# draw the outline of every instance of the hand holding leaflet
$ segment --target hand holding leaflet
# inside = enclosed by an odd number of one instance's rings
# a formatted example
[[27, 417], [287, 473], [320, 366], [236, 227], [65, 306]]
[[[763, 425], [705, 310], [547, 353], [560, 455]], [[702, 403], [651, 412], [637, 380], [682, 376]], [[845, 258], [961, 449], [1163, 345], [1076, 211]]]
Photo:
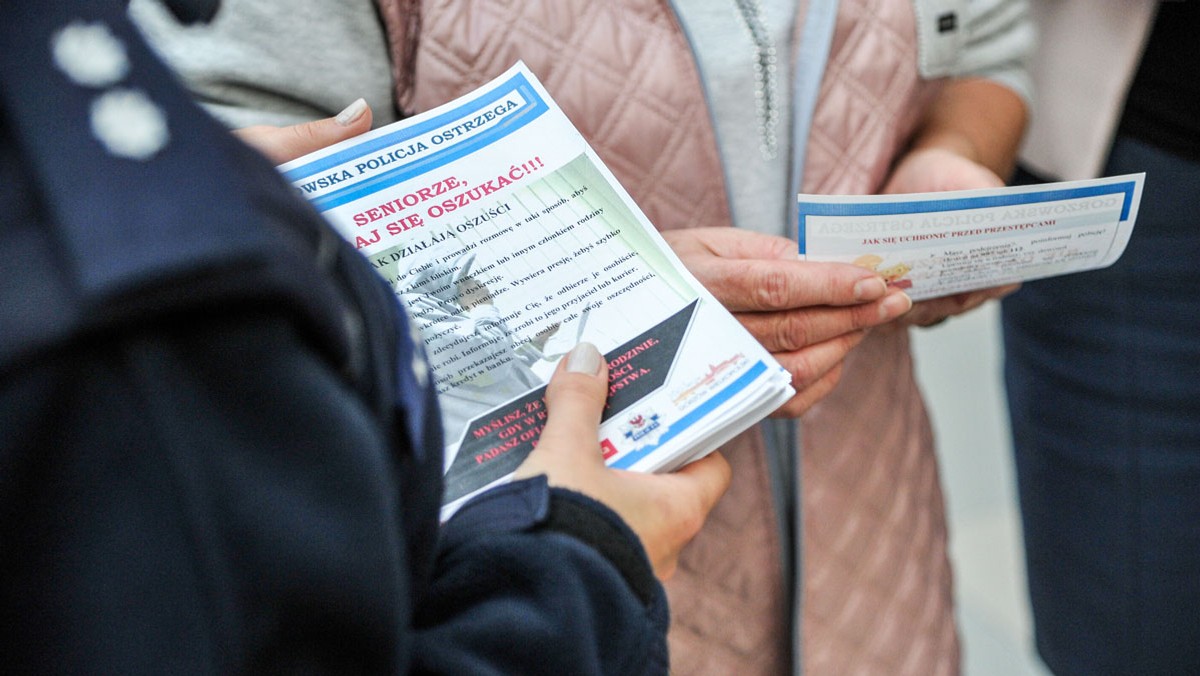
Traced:
[[[989, 160], [994, 166], [1003, 161], [1003, 155], [988, 153], [988, 160], [974, 142], [963, 144], [966, 139], [958, 134], [942, 134], [928, 129], [931, 133], [903, 155], [889, 175], [881, 193], [886, 194], [917, 193], [1004, 187], [1005, 181], [984, 163]], [[1019, 289], [1019, 283], [953, 294], [923, 300], [914, 304], [910, 312], [901, 319], [902, 323], [918, 326], [933, 326], [950, 317], [968, 312], [990, 300], [1000, 298]], [[991, 147], [993, 152], [1001, 146]]]
[[861, 342], [868, 328], [895, 320], [913, 307], [909, 298], [899, 291], [889, 292], [879, 275], [854, 265], [802, 262], [796, 254], [793, 240], [740, 229], [723, 227], [673, 230], [662, 235], [695, 275], [760, 343], [791, 373], [796, 395], [773, 413], [774, 417], [798, 417], [834, 388], [840, 375], [840, 366], [849, 351]]
[[905, 290], [914, 301], [1104, 267], [1119, 259], [1131, 235], [1141, 197], [1144, 173], [1106, 178], [1028, 186], [900, 195], [848, 196], [800, 195], [798, 201], [800, 230], [799, 251], [808, 260], [851, 262], [882, 274], [889, 285]]
[[705, 517], [728, 487], [731, 477], [730, 466], [718, 452], [690, 463], [675, 473], [660, 475], [615, 470], [606, 467], [601, 455], [578, 440], [592, 437], [606, 402], [607, 365], [595, 347], [582, 342], [562, 361], [546, 389], [545, 398], [550, 414], [537, 447], [518, 468], [514, 476], [520, 478], [545, 474], [552, 485], [568, 488], [591, 496], [618, 512], [639, 536], [657, 576], [666, 580], [674, 572], [680, 551], [696, 534]]
[[318, 151], [279, 168], [366, 257], [407, 305], [435, 375], [446, 438], [445, 518], [476, 492], [506, 480], [534, 448], [547, 418], [543, 395], [557, 355], [581, 338], [603, 351], [609, 372], [608, 403], [602, 415], [599, 445], [610, 467], [646, 472], [668, 471], [702, 456], [773, 411], [793, 395], [789, 375], [686, 269], [528, 70], [521, 64], [471, 94], [428, 112]]

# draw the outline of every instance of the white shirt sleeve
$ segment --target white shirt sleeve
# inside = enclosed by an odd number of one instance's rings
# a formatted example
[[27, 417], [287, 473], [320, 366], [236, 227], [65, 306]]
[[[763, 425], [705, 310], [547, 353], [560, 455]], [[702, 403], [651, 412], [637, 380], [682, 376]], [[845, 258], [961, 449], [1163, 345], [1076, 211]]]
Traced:
[[1030, 17], [1027, 0], [914, 0], [917, 20], [920, 71], [923, 77], [980, 77], [990, 79], [1009, 87], [1029, 104], [1034, 93], [1028, 67], [1036, 41], [1035, 27]]

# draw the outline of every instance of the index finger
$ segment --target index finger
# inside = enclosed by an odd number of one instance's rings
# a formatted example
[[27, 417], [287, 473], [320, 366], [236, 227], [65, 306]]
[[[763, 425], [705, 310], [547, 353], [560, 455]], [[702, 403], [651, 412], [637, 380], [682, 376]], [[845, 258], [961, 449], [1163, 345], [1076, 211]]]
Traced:
[[729, 311], [774, 311], [821, 305], [853, 305], [877, 300], [887, 293], [886, 283], [874, 272], [851, 264], [761, 259], [745, 260], [713, 258], [705, 261], [703, 270], [696, 275]]

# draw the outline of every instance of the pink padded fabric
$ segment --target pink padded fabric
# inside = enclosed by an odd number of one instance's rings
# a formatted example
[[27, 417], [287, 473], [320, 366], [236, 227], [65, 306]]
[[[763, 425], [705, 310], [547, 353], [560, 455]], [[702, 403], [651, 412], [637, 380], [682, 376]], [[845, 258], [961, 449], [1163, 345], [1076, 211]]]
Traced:
[[[943, 675], [959, 672], [960, 654], [953, 614], [952, 578], [948, 558], [944, 509], [931, 428], [913, 372], [906, 328], [875, 329], [846, 361], [838, 388], [803, 418], [802, 486], [804, 589], [802, 636], [804, 674]], [[888, 160], [900, 151], [937, 85], [920, 81], [917, 71], [916, 36], [911, 3], [904, 0], [842, 0], [831, 52], [810, 134], [804, 192], [853, 194], [877, 192], [888, 172]]]
[[917, 64], [917, 43], [912, 0], [841, 0], [829, 57], [810, 131], [805, 166], [803, 192], [823, 194], [863, 194], [877, 192], [890, 167], [890, 161], [902, 149], [937, 85], [920, 80]]
[[[806, 673], [814, 675], [852, 673], [939, 674], [958, 664], [945, 553], [945, 530], [928, 423], [912, 378], [905, 331], [877, 331], [847, 364], [842, 386], [806, 418], [802, 492], [805, 511], [804, 636]], [[729, 212], [711, 122], [690, 49], [665, 0], [424, 0], [415, 78], [397, 94], [419, 112], [471, 90], [523, 58], [660, 229], [729, 225]], [[734, 482], [695, 541], [684, 552], [677, 575], [666, 585], [672, 606], [672, 670], [679, 674], [783, 674], [788, 650], [778, 535], [761, 436], [752, 430], [721, 449], [734, 468]], [[876, 189], [916, 120], [912, 111], [929, 89], [918, 82], [911, 0], [843, 0], [806, 160], [806, 191], [862, 193]], [[409, 48], [399, 30], [409, 25], [396, 7], [412, 0], [380, 0], [395, 56]]]
[[803, 655], [806, 674], [942, 675], [959, 673], [959, 646], [953, 618], [952, 589], [942, 497], [929, 422], [913, 378], [906, 329], [891, 327], [874, 331], [847, 359], [841, 381], [833, 393], [806, 415], [802, 472], [804, 476], [804, 556]]
[[503, 72], [520, 58], [530, 67], [648, 216], [660, 229], [729, 225], [729, 212], [711, 123], [690, 50], [669, 7], [660, 0], [424, 0], [413, 109], [424, 110], [465, 93]]

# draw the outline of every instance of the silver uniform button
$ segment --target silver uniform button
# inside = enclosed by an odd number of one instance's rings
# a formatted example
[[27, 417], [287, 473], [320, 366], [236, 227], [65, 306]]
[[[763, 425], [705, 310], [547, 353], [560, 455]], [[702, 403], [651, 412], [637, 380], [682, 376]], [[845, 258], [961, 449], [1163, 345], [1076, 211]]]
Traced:
[[166, 114], [144, 93], [139, 90], [116, 88], [99, 95], [91, 105], [91, 128], [94, 135], [105, 147], [110, 154], [128, 159], [148, 160], [170, 141]]
[[130, 65], [124, 44], [101, 22], [88, 24], [78, 20], [57, 31], [51, 39], [51, 50], [55, 65], [77, 85], [98, 88], [108, 87], [122, 80], [128, 73]]

